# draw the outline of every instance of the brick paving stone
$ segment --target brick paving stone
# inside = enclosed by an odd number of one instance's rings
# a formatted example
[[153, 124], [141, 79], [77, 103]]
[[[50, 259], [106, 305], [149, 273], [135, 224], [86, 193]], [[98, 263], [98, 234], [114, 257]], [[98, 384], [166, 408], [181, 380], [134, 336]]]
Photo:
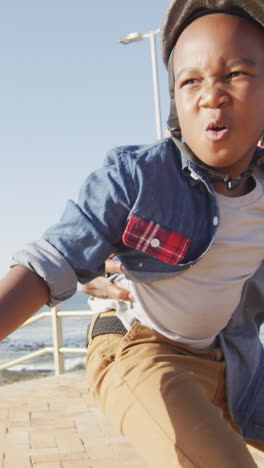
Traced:
[[30, 457], [33, 463], [39, 463], [47, 461], [57, 461], [61, 459], [61, 455], [57, 447], [48, 447], [50, 448], [45, 448], [31, 449], [29, 452]]
[[63, 417], [59, 417], [58, 419], [54, 421], [53, 426], [52, 426], [54, 430], [59, 429], [74, 428], [76, 427], [75, 420], [71, 418], [69, 419]]
[[7, 424], [3, 422], [2, 424], [0, 421], [0, 440], [5, 437], [7, 429]]
[[62, 462], [73, 461], [80, 461], [86, 460], [84, 461], [90, 460], [90, 458], [86, 452], [77, 452], [73, 453], [69, 452], [67, 453], [61, 454], [61, 460]]
[[68, 429], [64, 429], [56, 430], [55, 433], [56, 442], [59, 450], [61, 453], [74, 452], [80, 452], [84, 451], [84, 446], [81, 439], [78, 436], [78, 435], [75, 430], [67, 428]]
[[[9, 408], [1, 408], [0, 406], [0, 420], [2, 425], [2, 421], [4, 421], [8, 418], [9, 414]], [[3, 402], [2, 403], [3, 405]]]
[[0, 468], [3, 468], [4, 460], [4, 453], [3, 449], [0, 448]]
[[[32, 464], [38, 464], [50, 462], [60, 462], [61, 460], [61, 455], [58, 451], [54, 451], [54, 453], [49, 453], [47, 450], [45, 453], [32, 455], [32, 453], [30, 457]], [[37, 453], [35, 450], [34, 453]]]
[[25, 423], [22, 421], [20, 421], [12, 420], [8, 422], [8, 427], [9, 429], [18, 430], [24, 429], [24, 430], [28, 431], [30, 427], [30, 421], [29, 421], [26, 423]]
[[65, 416], [69, 413], [85, 411], [87, 410], [87, 406], [84, 401], [81, 400], [81, 398], [70, 398], [69, 400], [69, 404], [65, 404], [65, 399], [62, 397], [61, 399], [56, 401], [54, 400], [50, 402], [50, 407], [51, 411], [54, 409], [63, 409]]
[[50, 426], [48, 425], [52, 426], [52, 424], [54, 417], [55, 417], [53, 413], [48, 410], [44, 410], [46, 411], [32, 411], [30, 421], [31, 419], [31, 424], [35, 426], [41, 426], [43, 425]]
[[21, 408], [17, 407], [19, 408], [11, 408], [9, 411], [9, 418], [12, 422], [13, 423], [19, 423], [26, 424], [29, 422], [30, 418], [30, 414], [27, 408]]
[[33, 464], [33, 468], [61, 468], [61, 466], [62, 466], [60, 462], [49, 462], [45, 463], [41, 463]]
[[18, 450], [15, 452], [13, 447], [13, 451], [5, 453], [5, 455], [3, 461], [3, 468], [32, 468], [32, 463], [31, 465], [30, 457], [28, 456], [24, 453], [22, 453]]
[[[142, 461], [135, 464], [126, 464], [120, 465], [120, 460], [110, 460], [104, 459], [106, 460], [93, 460], [91, 468], [121, 468], [122, 465], [122, 468], [148, 468]], [[164, 468], [166, 467], [162, 467], [160, 468]]]
[[38, 430], [40, 431], [35, 431], [30, 434], [30, 445], [32, 449], [45, 448], [52, 448], [57, 447], [57, 443], [56, 442], [54, 433], [49, 433], [48, 434], [46, 430]]
[[107, 459], [105, 458], [112, 459], [114, 458], [114, 452], [110, 445], [106, 442], [96, 441], [94, 440], [89, 443], [89, 442], [85, 441], [85, 448], [89, 457], [94, 460]]
[[[87, 459], [82, 461], [80, 466], [80, 461], [76, 460], [77, 461], [62, 461], [62, 465], [60, 465], [64, 468], [93, 468], [93, 465], [91, 460]], [[120, 468], [120, 466], [118, 467]]]
[[29, 440], [29, 434], [27, 431], [11, 428], [10, 428], [6, 435], [5, 442], [8, 448], [9, 447], [15, 447], [23, 449], [21, 450], [29, 449], [30, 445]]

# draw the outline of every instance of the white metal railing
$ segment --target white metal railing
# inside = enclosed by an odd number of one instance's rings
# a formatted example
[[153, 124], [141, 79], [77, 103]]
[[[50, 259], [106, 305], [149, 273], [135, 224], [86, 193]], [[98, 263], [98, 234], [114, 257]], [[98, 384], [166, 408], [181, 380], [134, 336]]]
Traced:
[[64, 361], [64, 354], [86, 354], [86, 348], [76, 347], [64, 347], [62, 324], [62, 318], [77, 317], [88, 317], [94, 314], [90, 311], [61, 311], [59, 305], [49, 311], [45, 311], [34, 316], [27, 320], [20, 328], [26, 327], [41, 320], [49, 317], [52, 321], [52, 328], [53, 346], [43, 348], [34, 352], [29, 353], [19, 358], [4, 363], [0, 365], [0, 371], [23, 363], [46, 354], [53, 353], [54, 359], [54, 366], [55, 374], [59, 375], [65, 372]]

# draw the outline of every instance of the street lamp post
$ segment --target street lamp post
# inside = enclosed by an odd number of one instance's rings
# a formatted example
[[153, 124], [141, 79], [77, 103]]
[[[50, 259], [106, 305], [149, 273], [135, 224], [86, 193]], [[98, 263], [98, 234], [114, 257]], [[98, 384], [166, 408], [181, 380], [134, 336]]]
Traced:
[[150, 40], [151, 59], [152, 65], [153, 86], [154, 92], [155, 111], [156, 125], [156, 130], [158, 139], [162, 138], [162, 134], [161, 111], [160, 98], [159, 83], [158, 72], [157, 59], [156, 44], [156, 40], [155, 36], [160, 32], [160, 29], [156, 29], [156, 30], [143, 34], [135, 32], [129, 34], [125, 37], [120, 39], [119, 42], [123, 44], [128, 44], [140, 41], [149, 38]]

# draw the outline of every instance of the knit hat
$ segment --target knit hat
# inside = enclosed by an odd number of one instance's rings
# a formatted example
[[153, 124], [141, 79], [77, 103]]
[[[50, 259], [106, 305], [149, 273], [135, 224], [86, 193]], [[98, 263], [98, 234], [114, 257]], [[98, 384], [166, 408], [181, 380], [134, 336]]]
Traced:
[[206, 14], [218, 11], [244, 17], [264, 28], [264, 0], [172, 0], [165, 15], [161, 33], [163, 59], [166, 66], [168, 66], [169, 58], [176, 41], [183, 30], [195, 19]]

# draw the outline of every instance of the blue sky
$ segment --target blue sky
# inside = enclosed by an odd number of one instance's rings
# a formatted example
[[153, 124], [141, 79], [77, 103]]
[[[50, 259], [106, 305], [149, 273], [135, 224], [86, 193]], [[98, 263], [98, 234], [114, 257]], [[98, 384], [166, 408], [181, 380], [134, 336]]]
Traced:
[[[118, 43], [118, 39], [134, 31], [145, 33], [160, 26], [168, 0], [117, 0], [98, 2], [87, 0], [0, 0], [0, 155], [1, 159], [0, 186], [1, 212], [0, 277], [8, 270], [12, 254], [28, 242], [39, 238], [49, 225], [57, 222], [68, 199], [76, 199], [81, 184], [88, 173], [100, 166], [107, 150], [116, 145], [150, 143], [156, 139], [152, 77], [149, 39], [125, 46]], [[167, 73], [160, 57], [160, 36], [157, 41], [163, 128], [165, 132], [168, 109]]]

